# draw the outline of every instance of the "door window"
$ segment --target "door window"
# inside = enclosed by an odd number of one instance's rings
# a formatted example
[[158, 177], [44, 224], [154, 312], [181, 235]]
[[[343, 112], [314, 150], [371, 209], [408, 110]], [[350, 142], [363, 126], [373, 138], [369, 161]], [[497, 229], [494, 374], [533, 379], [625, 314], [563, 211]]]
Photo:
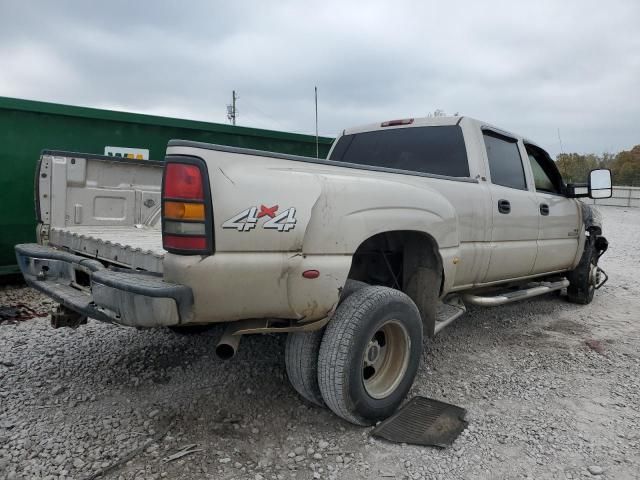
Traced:
[[533, 155], [529, 154], [529, 159], [533, 173], [535, 185], [537, 191], [542, 191], [551, 192], [555, 193], [555, 189], [553, 184], [536, 159]]
[[483, 131], [484, 140], [488, 158], [491, 178], [492, 183], [498, 185], [521, 190], [527, 190], [521, 155], [517, 144], [517, 140], [488, 131]]
[[562, 193], [562, 181], [557, 169], [548, 155], [541, 149], [532, 145], [525, 144], [533, 174], [536, 190], [549, 193]]

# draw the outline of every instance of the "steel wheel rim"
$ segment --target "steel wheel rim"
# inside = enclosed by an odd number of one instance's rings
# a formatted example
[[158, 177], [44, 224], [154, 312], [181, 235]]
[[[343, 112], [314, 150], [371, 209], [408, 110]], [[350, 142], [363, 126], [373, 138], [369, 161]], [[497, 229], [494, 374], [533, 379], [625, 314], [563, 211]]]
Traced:
[[599, 273], [597, 265], [598, 264], [592, 263], [590, 265], [588, 287], [590, 291], [595, 289], [599, 282]]
[[366, 392], [375, 399], [387, 398], [398, 386], [404, 377], [408, 367], [411, 343], [409, 335], [405, 327], [398, 320], [390, 320], [379, 327], [369, 341], [363, 355], [362, 370], [362, 378]]

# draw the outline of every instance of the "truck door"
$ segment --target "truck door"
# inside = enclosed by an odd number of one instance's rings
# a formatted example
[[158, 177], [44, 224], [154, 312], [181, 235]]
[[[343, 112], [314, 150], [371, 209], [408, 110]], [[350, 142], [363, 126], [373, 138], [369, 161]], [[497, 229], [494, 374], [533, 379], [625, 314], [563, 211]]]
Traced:
[[535, 192], [527, 186], [524, 166], [518, 139], [490, 130], [482, 130], [486, 149], [490, 178], [489, 186], [492, 202], [492, 213], [491, 254], [488, 268], [483, 283], [520, 277], [529, 275], [533, 270], [537, 254], [537, 245], [540, 217], [538, 203]]
[[546, 152], [537, 146], [525, 143], [526, 150], [533, 175], [540, 216], [540, 226], [538, 238], [538, 253], [532, 273], [541, 273], [567, 269], [571, 267], [577, 254], [580, 230], [580, 217], [578, 200], [568, 198], [563, 195], [562, 179], [554, 163]]

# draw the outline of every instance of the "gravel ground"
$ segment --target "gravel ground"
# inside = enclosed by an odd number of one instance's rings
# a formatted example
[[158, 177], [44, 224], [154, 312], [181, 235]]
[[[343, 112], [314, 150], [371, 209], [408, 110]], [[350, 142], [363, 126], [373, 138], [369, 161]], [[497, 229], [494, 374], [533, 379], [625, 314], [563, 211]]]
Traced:
[[[448, 450], [394, 444], [369, 438], [370, 429], [350, 426], [325, 410], [306, 406], [289, 387], [284, 370], [284, 336], [251, 336], [243, 339], [237, 358], [225, 363], [212, 354], [220, 329], [188, 339], [165, 330], [141, 331], [93, 322], [76, 330], [50, 328], [46, 318], [0, 325], [0, 478], [88, 479], [115, 464], [103, 477], [116, 479], [169, 478], [193, 479], [422, 478], [452, 479], [505, 478], [640, 478], [640, 328], [637, 323], [640, 306], [640, 250], [640, 210], [601, 207], [611, 247], [601, 262], [611, 278], [590, 306], [573, 306], [555, 294], [494, 309], [473, 309], [432, 341], [425, 341], [425, 356], [412, 393], [444, 400], [468, 408], [469, 427]], [[0, 305], [27, 303], [40, 312], [50, 310], [51, 304], [29, 288], [11, 287], [0, 290]], [[196, 451], [168, 463], [162, 459], [193, 443]]]

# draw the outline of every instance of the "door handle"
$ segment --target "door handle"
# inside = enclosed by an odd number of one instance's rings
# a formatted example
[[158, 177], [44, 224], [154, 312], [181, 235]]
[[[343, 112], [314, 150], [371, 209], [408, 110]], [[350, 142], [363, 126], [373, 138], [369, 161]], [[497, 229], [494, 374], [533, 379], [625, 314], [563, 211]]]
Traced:
[[541, 215], [546, 216], [548, 216], [550, 212], [550, 210], [549, 205], [543, 203], [539, 205]]
[[498, 211], [503, 214], [509, 214], [511, 210], [510, 202], [508, 200], [502, 199], [498, 201]]

